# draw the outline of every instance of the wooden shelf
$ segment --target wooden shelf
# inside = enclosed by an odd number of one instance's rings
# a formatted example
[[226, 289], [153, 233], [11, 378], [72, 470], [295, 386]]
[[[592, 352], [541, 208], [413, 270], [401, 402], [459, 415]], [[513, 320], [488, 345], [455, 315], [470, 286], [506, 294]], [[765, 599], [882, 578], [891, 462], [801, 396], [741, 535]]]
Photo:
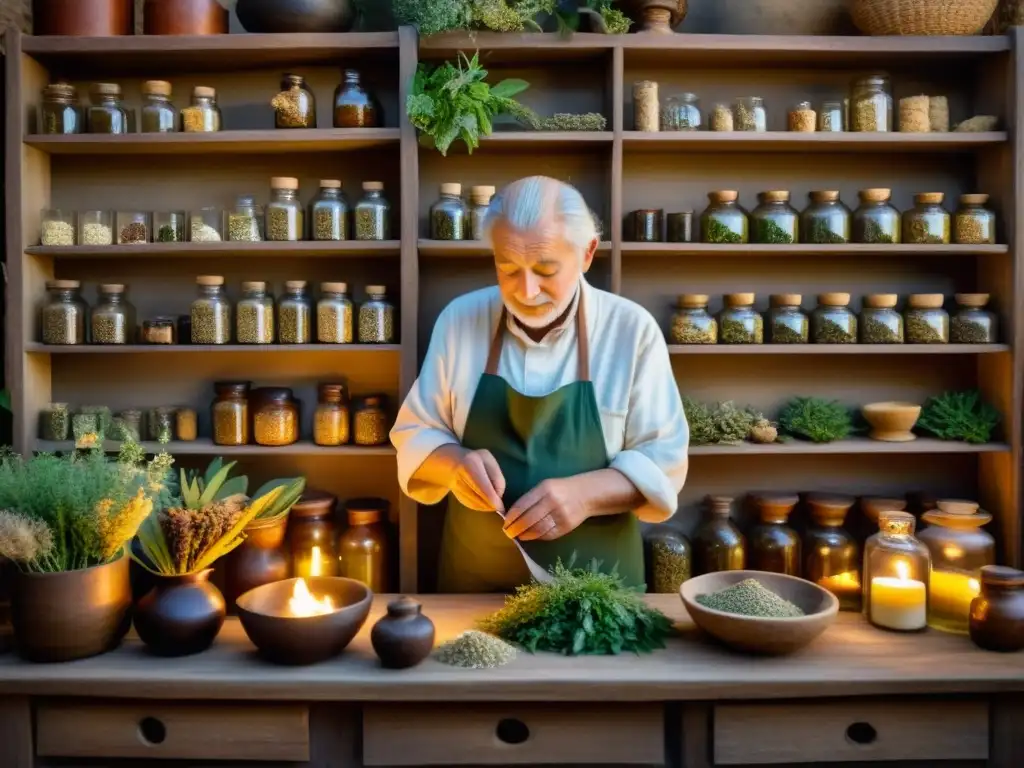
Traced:
[[183, 345], [48, 345], [36, 342], [31, 342], [24, 345], [27, 352], [37, 354], [78, 355], [145, 354], [210, 354], [233, 353], [262, 354], [288, 354], [331, 353], [335, 354], [398, 353], [402, 348], [400, 344], [272, 344]]
[[713, 445], [691, 446], [689, 453], [693, 456], [771, 456], [775, 455], [788, 456], [856, 455], [873, 454], [897, 455], [958, 454], [1004, 453], [1010, 451], [1010, 445], [1002, 443], [973, 444], [925, 438], [903, 443], [875, 441], [868, 438], [852, 438], [844, 440], [821, 444], [797, 440], [772, 444], [745, 443], [734, 445]]
[[[191, 442], [175, 441], [165, 444], [147, 441], [139, 443], [145, 451], [151, 454], [165, 451], [173, 455], [203, 455], [248, 456], [295, 455], [309, 456], [320, 455], [355, 457], [386, 456], [395, 456], [395, 450], [391, 445], [368, 447], [347, 445], [334, 447], [319, 446], [307, 440], [298, 442], [287, 446], [271, 447], [256, 445], [232, 446], [215, 446], [210, 438], [202, 438]], [[36, 444], [36, 450], [48, 452], [67, 452], [74, 449], [73, 441], [50, 441], [38, 440]], [[115, 441], [105, 441], [103, 447], [106, 452], [116, 453], [122, 444]]]
[[1009, 135], [1004, 132], [970, 133], [855, 133], [851, 132], [829, 133], [767, 132], [763, 133], [743, 132], [714, 132], [708, 131], [651, 133], [635, 131], [625, 131], [622, 144], [626, 150], [636, 152], [694, 151], [698, 152], [800, 152], [890, 153], [925, 152], [964, 152], [1006, 143]]
[[1001, 354], [1010, 352], [1010, 346], [1005, 344], [800, 344], [769, 344], [748, 344], [668, 345], [670, 354], [683, 356], [694, 355], [814, 355], [822, 356], [839, 355], [884, 355], [893, 356]]
[[[441, 257], [452, 258], [493, 256], [492, 251], [480, 241], [451, 241], [424, 239], [420, 239], [417, 246], [421, 256]], [[607, 256], [612, 248], [612, 242], [603, 240], [598, 247], [598, 256]]]
[[295, 256], [325, 258], [362, 257], [383, 257], [398, 256], [400, 249], [400, 240], [383, 241], [314, 241], [246, 243], [242, 242], [194, 243], [155, 243], [139, 245], [81, 246], [53, 247], [33, 246], [26, 248], [26, 254], [62, 259], [103, 258], [120, 258], [135, 259], [151, 257], [195, 258], [248, 257], [279, 257]]
[[909, 256], [918, 257], [1000, 255], [1009, 253], [1009, 245], [919, 245], [899, 244], [887, 245], [855, 244], [833, 245], [799, 244], [786, 245], [685, 243], [651, 243], [623, 242], [621, 248], [623, 256], [637, 255], [652, 256], [769, 256], [784, 257], [792, 255], [850, 257], [873, 256], [902, 257]]

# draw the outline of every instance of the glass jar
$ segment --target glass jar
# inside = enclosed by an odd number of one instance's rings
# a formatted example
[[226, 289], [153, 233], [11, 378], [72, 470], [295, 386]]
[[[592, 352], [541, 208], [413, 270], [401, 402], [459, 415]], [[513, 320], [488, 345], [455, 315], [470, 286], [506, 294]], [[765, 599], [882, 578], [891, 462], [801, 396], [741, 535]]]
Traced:
[[854, 502], [852, 498], [840, 497], [814, 496], [808, 500], [813, 523], [806, 530], [804, 541], [804, 578], [823, 587], [834, 594], [840, 601], [840, 611], [861, 611], [862, 597], [860, 549], [855, 538], [843, 528], [846, 517]]
[[802, 294], [772, 294], [770, 298], [770, 309], [768, 314], [769, 326], [769, 341], [773, 344], [805, 344], [809, 342], [809, 330], [810, 322], [807, 314], [802, 311]]
[[845, 111], [843, 103], [840, 101], [828, 100], [823, 102], [818, 112], [817, 130], [820, 132], [843, 132], [845, 129], [845, 124], [844, 117]]
[[189, 235], [189, 241], [193, 243], [210, 243], [223, 242], [223, 213], [219, 208], [207, 207], [190, 212]]
[[227, 233], [229, 241], [238, 242], [263, 242], [263, 208], [255, 203], [255, 198], [251, 196], [239, 196], [233, 209], [230, 209], [227, 215]]
[[177, 243], [185, 241], [185, 232], [186, 216], [184, 212], [171, 211], [154, 213], [154, 242], [161, 243]]
[[128, 114], [122, 102], [120, 85], [109, 83], [96, 83], [90, 87], [90, 104], [86, 111], [86, 120], [87, 132], [91, 134], [102, 134], [117, 135], [129, 133]]
[[496, 191], [495, 186], [473, 186], [470, 191], [470, 198], [471, 202], [468, 213], [469, 217], [469, 238], [475, 240], [483, 240], [484, 221], [492, 199]]
[[938, 502], [938, 508], [924, 513], [921, 517], [929, 526], [917, 536], [929, 549], [932, 563], [929, 585], [928, 625], [932, 628], [952, 633], [967, 634], [969, 626], [970, 604], [980, 591], [980, 576], [982, 567], [995, 564], [995, 539], [981, 527], [992, 521], [992, 515], [979, 509], [979, 504], [972, 502], [946, 500]]
[[98, 414], [93, 413], [77, 413], [72, 416], [72, 433], [76, 449], [87, 449], [94, 448], [102, 444], [104, 436], [100, 430]]
[[338, 575], [338, 564], [335, 514], [336, 498], [330, 494], [311, 490], [305, 492], [300, 500], [294, 504], [289, 514], [287, 535], [292, 561], [292, 572], [295, 577], [308, 579], [312, 577]]
[[667, 242], [678, 243], [688, 243], [692, 242], [693, 236], [692, 228], [693, 220], [693, 211], [669, 212], [666, 217], [666, 238]]
[[198, 436], [197, 421], [197, 416], [196, 411], [190, 408], [178, 408], [175, 413], [175, 433], [179, 441], [191, 442], [196, 440]]
[[954, 223], [953, 242], [960, 244], [996, 244], [996, 216], [995, 212], [985, 207], [990, 197], [986, 194], [965, 194], [960, 196], [960, 204], [955, 214]]
[[915, 207], [903, 213], [902, 230], [903, 243], [920, 245], [927, 244], [946, 244], [950, 242], [951, 216], [942, 206], [944, 193], [921, 193], [914, 196]]
[[279, 129], [304, 128], [317, 128], [315, 96], [306, 86], [305, 80], [302, 76], [291, 74], [286, 74], [282, 77], [281, 92], [274, 97], [271, 102], [275, 116], [275, 127]]
[[716, 103], [710, 111], [708, 116], [709, 130], [716, 132], [730, 132], [734, 130], [733, 110], [727, 103]]
[[224, 278], [220, 276], [200, 276], [196, 278], [197, 288], [197, 297], [191, 305], [191, 340], [193, 344], [212, 345], [222, 345], [229, 344], [231, 340], [231, 305], [227, 298], [224, 288]]
[[296, 241], [303, 240], [305, 236], [303, 207], [298, 200], [299, 180], [292, 177], [276, 177], [271, 179], [271, 198], [266, 208], [266, 239], [270, 241]]
[[690, 579], [692, 574], [692, 550], [689, 542], [683, 534], [665, 525], [655, 525], [650, 528], [644, 536], [647, 592], [658, 594], [677, 594], [681, 584]]
[[705, 519], [695, 532], [693, 540], [693, 573], [697, 575], [728, 570], [744, 570], [746, 562], [745, 552], [746, 544], [743, 535], [730, 519], [731, 508], [734, 500], [730, 497], [712, 496], [707, 499], [708, 507]]
[[734, 130], [748, 132], [767, 132], [767, 116], [763, 101], [760, 97], [746, 97], [737, 99], [733, 102], [733, 118]]
[[150, 240], [150, 217], [148, 213], [142, 212], [131, 212], [119, 211], [116, 216], [118, 233], [117, 240], [118, 245], [129, 245], [148, 244]]
[[748, 242], [749, 225], [747, 212], [737, 202], [739, 192], [730, 190], [708, 192], [709, 204], [701, 216], [702, 242], [717, 244], [739, 244]]
[[113, 215], [108, 211], [84, 211], [79, 216], [79, 234], [78, 241], [80, 245], [97, 246], [113, 245], [114, 241]]
[[985, 308], [990, 300], [989, 294], [963, 294], [955, 294], [957, 309], [950, 323], [950, 339], [951, 343], [974, 344], [985, 344], [996, 343], [998, 338], [998, 322], [995, 314]]
[[41, 310], [42, 343], [52, 345], [76, 345], [85, 344], [87, 340], [86, 319], [89, 313], [89, 307], [80, 295], [81, 283], [75, 280], [50, 280], [46, 282], [47, 296]]
[[342, 241], [350, 238], [348, 218], [350, 208], [348, 201], [342, 190], [342, 182], [338, 180], [321, 180], [319, 193], [310, 204], [311, 232], [312, 239], [316, 241]]
[[943, 294], [913, 294], [908, 297], [907, 307], [904, 313], [906, 342], [913, 344], [944, 344], [949, 342], [949, 331], [950, 321], [948, 312], [943, 308], [944, 298]]
[[216, 382], [214, 386], [216, 397], [212, 404], [211, 413], [213, 444], [221, 446], [241, 446], [249, 443], [249, 417], [248, 400], [251, 384], [247, 382], [228, 382]]
[[172, 345], [178, 343], [176, 318], [169, 316], [159, 316], [143, 322], [142, 327], [141, 341], [145, 344]]
[[40, 439], [48, 441], [64, 441], [68, 439], [70, 427], [70, 411], [67, 403], [50, 403], [40, 410], [39, 425], [39, 433]]
[[162, 407], [151, 408], [147, 413], [148, 440], [160, 443], [168, 443], [174, 439], [174, 430], [176, 409], [172, 407]]
[[344, 73], [344, 81], [336, 88], [334, 96], [334, 128], [368, 128], [378, 126], [378, 117], [376, 108], [372, 97], [362, 88], [358, 71], [348, 68]]
[[981, 572], [981, 594], [972, 601], [969, 622], [969, 631], [972, 642], [982, 649], [999, 652], [1015, 652], [1024, 648], [1024, 572], [1006, 566], [985, 566]]
[[388, 439], [388, 423], [386, 407], [386, 398], [382, 395], [370, 395], [362, 398], [354, 407], [352, 430], [355, 444], [363, 446], [376, 446], [385, 444]]
[[759, 204], [750, 214], [750, 242], [762, 244], [790, 244], [799, 242], [799, 214], [789, 203], [790, 195], [789, 191], [777, 190], [758, 194]]
[[659, 85], [657, 81], [643, 80], [634, 82], [633, 87], [633, 104], [634, 120], [633, 129], [642, 132], [658, 132], [660, 128], [660, 110]]
[[377, 595], [387, 593], [389, 564], [388, 559], [388, 537], [386, 527], [388, 503], [381, 499], [353, 499], [346, 503], [347, 528], [340, 536], [338, 542], [338, 552], [341, 576], [361, 582]]
[[669, 335], [670, 342], [674, 344], [716, 344], [718, 340], [718, 322], [708, 311], [709, 296], [700, 294], [683, 294], [678, 297], [676, 309], [672, 315], [671, 328]]
[[857, 315], [848, 307], [851, 298], [849, 293], [830, 292], [818, 295], [818, 305], [811, 315], [812, 336], [815, 343], [834, 344], [852, 344], [857, 342], [858, 336]]
[[458, 183], [442, 183], [440, 187], [440, 198], [430, 207], [430, 237], [435, 240], [460, 241], [468, 238], [468, 211], [461, 197], [462, 186]]
[[65, 135], [78, 134], [82, 132], [82, 123], [78, 105], [78, 99], [77, 92], [74, 86], [66, 83], [54, 83], [45, 87], [43, 91], [43, 99], [40, 111], [39, 133], [46, 135]]
[[880, 188], [859, 191], [860, 205], [853, 214], [852, 229], [854, 242], [866, 244], [898, 244], [901, 239], [901, 217], [899, 211], [890, 204], [891, 190]]
[[41, 216], [40, 244], [45, 247], [63, 247], [76, 245], [76, 230], [75, 213], [71, 211], [55, 209], [43, 209]]
[[666, 98], [661, 108], [661, 131], [696, 131], [702, 128], [702, 115], [697, 95], [692, 93], [684, 93], [677, 96], [670, 96]]
[[850, 241], [851, 233], [851, 211], [840, 201], [840, 193], [834, 190], [810, 191], [809, 196], [811, 203], [801, 214], [800, 223], [801, 242], [809, 244], [844, 244]]
[[365, 286], [368, 298], [359, 308], [358, 331], [359, 343], [391, 344], [395, 342], [394, 313], [394, 307], [387, 299], [385, 286], [375, 285]]
[[349, 344], [353, 342], [354, 314], [354, 306], [347, 292], [348, 285], [343, 282], [325, 282], [320, 285], [321, 295], [317, 305], [317, 342], [325, 344]]
[[170, 83], [165, 81], [145, 81], [142, 86], [143, 101], [141, 112], [141, 133], [169, 133], [177, 131], [179, 119], [178, 112], [170, 100], [172, 95], [172, 87]]
[[346, 385], [339, 383], [323, 383], [318, 386], [318, 406], [314, 417], [313, 434], [314, 444], [324, 446], [336, 446], [348, 444], [350, 437], [350, 422]]
[[214, 88], [198, 86], [193, 89], [191, 105], [181, 110], [182, 130], [187, 133], [220, 132], [222, 125], [222, 115], [216, 101], [216, 92]]
[[796, 532], [788, 526], [789, 517], [799, 500], [795, 495], [766, 495], [755, 498], [759, 513], [760, 524], [751, 529], [747, 538], [748, 558], [748, 569], [799, 576], [801, 571], [801, 542]]
[[871, 73], [856, 79], [852, 82], [849, 108], [850, 116], [850, 130], [857, 132], [889, 132], [893, 130], [893, 102], [889, 77], [886, 73]]
[[719, 316], [719, 342], [723, 344], [763, 344], [763, 317], [754, 309], [755, 293], [734, 293], [723, 295], [724, 307]]
[[102, 405], [84, 405], [79, 408], [79, 412], [83, 414], [92, 414], [96, 416], [97, 420], [97, 428], [102, 437], [111, 434], [112, 414], [111, 410], [108, 406]]
[[866, 496], [860, 499], [860, 514], [855, 520], [855, 524], [851, 525], [852, 532], [863, 547], [867, 540], [878, 531], [882, 514], [886, 512], [901, 512], [907, 509], [907, 501], [903, 498], [897, 498]]
[[126, 286], [122, 284], [101, 284], [97, 304], [91, 309], [90, 322], [92, 343], [102, 345], [122, 345], [134, 343], [136, 326], [134, 306], [125, 299]]
[[810, 101], [801, 101], [794, 105], [790, 110], [788, 114], [788, 130], [792, 132], [815, 132], [817, 129], [817, 114]]
[[880, 516], [880, 531], [869, 538], [865, 546], [863, 572], [863, 597], [867, 619], [876, 627], [899, 631], [919, 631], [927, 626], [928, 587], [931, 565], [929, 549], [914, 536], [915, 518], [908, 512], [882, 512]]
[[660, 209], [640, 209], [632, 212], [630, 216], [631, 227], [629, 232], [635, 242], [663, 242], [663, 231], [664, 211]]
[[138, 442], [142, 440], [142, 412], [139, 410], [125, 410], [120, 412], [112, 419], [111, 430], [111, 439], [123, 442], [129, 441]]
[[354, 214], [355, 228], [355, 239], [366, 241], [383, 241], [389, 238], [391, 229], [390, 218], [390, 205], [383, 195], [384, 183], [376, 181], [368, 181], [361, 184], [365, 194], [356, 205]]
[[236, 338], [238, 344], [273, 344], [275, 336], [274, 301], [267, 293], [266, 283], [262, 281], [248, 281], [242, 283], [242, 296], [235, 306], [236, 322]]
[[904, 324], [902, 315], [896, 310], [898, 299], [897, 294], [868, 294], [863, 299], [863, 307], [861, 312], [859, 325], [860, 331], [860, 344], [899, 344], [904, 342]]
[[311, 342], [312, 330], [311, 326], [312, 306], [311, 301], [306, 292], [307, 282], [300, 280], [294, 280], [285, 282], [285, 292], [278, 304], [278, 328], [279, 344], [307, 344]]
[[268, 387], [252, 391], [253, 409], [253, 433], [255, 441], [258, 445], [274, 447], [289, 445], [299, 441], [299, 410], [291, 389], [282, 387]]

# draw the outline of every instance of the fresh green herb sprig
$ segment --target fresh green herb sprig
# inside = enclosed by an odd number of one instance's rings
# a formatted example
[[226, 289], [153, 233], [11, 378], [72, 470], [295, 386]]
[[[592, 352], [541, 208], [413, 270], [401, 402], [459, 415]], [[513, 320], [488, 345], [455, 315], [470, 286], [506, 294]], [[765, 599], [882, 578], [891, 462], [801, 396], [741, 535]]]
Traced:
[[976, 389], [966, 391], [952, 391], [930, 398], [923, 406], [917, 427], [941, 440], [959, 440], [974, 444], [981, 444], [989, 442], [993, 432], [1002, 419], [999, 412], [991, 405], [983, 400], [980, 393]]
[[813, 397], [797, 397], [785, 406], [779, 416], [779, 422], [783, 432], [791, 436], [810, 440], [816, 443], [826, 443], [843, 439], [849, 436], [853, 428], [852, 416], [849, 409], [840, 403]]

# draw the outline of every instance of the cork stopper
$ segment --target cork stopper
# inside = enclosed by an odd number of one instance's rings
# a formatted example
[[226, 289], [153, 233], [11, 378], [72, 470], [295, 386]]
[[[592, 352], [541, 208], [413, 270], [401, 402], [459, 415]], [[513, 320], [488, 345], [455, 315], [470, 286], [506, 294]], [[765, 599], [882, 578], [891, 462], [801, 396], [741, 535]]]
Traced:
[[941, 512], [953, 515], [972, 515], [978, 512], [980, 505], [976, 502], [967, 500], [953, 499], [937, 500], [936, 505]]
[[285, 282], [285, 289], [292, 292], [300, 292], [305, 290], [308, 282], [304, 280], [290, 280]]
[[320, 187], [328, 189], [342, 189], [342, 183], [340, 180], [332, 179], [324, 179], [320, 181]]
[[332, 293], [347, 293], [348, 287], [346, 282], [323, 282], [320, 286], [321, 292]]
[[383, 191], [384, 187], [383, 182], [377, 181], [364, 181], [362, 184], [362, 189], [365, 191]]
[[382, 295], [386, 293], [386, 286], [380, 285], [367, 285], [365, 289], [367, 294], [374, 295]]
[[962, 530], [976, 529], [989, 523], [993, 517], [990, 513], [980, 509], [976, 502], [965, 500], [949, 499], [936, 502], [937, 509], [926, 511], [921, 518], [930, 524]]
[[262, 281], [244, 281], [241, 285], [243, 291], [262, 292], [266, 291], [266, 282]]
[[862, 190], [858, 193], [861, 200], [865, 202], [887, 202], [891, 197], [891, 189], [885, 188], [871, 188]]
[[863, 299], [863, 303], [865, 307], [874, 308], [896, 308], [898, 301], [898, 294], [868, 294]]
[[759, 515], [761, 520], [766, 523], [778, 523], [783, 524], [787, 522], [799, 499], [796, 495], [786, 494], [765, 494], [754, 497], [759, 508]]
[[785, 190], [770, 190], [760, 193], [758, 197], [761, 201], [769, 203], [774, 202], [788, 202], [790, 198], [790, 192]]
[[119, 84], [111, 83], [94, 83], [90, 89], [93, 93], [101, 95], [111, 95], [113, 96], [121, 94], [121, 88]]
[[990, 299], [990, 294], [984, 293], [956, 293], [954, 297], [958, 305], [965, 307], [982, 308], [986, 306]]
[[936, 294], [911, 294], [908, 298], [908, 304], [911, 308], [920, 309], [935, 309], [942, 308], [944, 303], [944, 297], [942, 293]]
[[863, 497], [861, 500], [861, 512], [872, 523], [877, 524], [882, 513], [891, 512], [904, 511], [907, 505], [906, 499], [879, 497]]
[[299, 190], [299, 179], [292, 177], [272, 177], [270, 184], [272, 189], [289, 190]]
[[734, 501], [733, 497], [712, 495], [707, 498], [710, 514], [716, 517], [729, 517], [731, 513], [732, 505]]
[[223, 276], [210, 276], [197, 276], [196, 281], [197, 285], [204, 286], [223, 286], [225, 281]]
[[149, 95], [155, 95], [169, 97], [172, 93], [172, 87], [170, 82], [157, 80], [151, 80], [143, 83], [142, 88], [142, 93]]
[[941, 204], [944, 199], [944, 193], [938, 192], [930, 192], [928, 193], [919, 193], [914, 196], [915, 203], [920, 204]]
[[1007, 566], [987, 565], [981, 568], [980, 573], [982, 584], [987, 586], [1006, 587], [1019, 587], [1024, 586], [1024, 572]]
[[817, 295], [817, 300], [820, 305], [837, 307], [848, 306], [851, 300], [850, 294], [841, 292], [830, 292]]
[[462, 187], [461, 183], [442, 183], [440, 186], [440, 193], [443, 195], [461, 196], [462, 191]]
[[775, 307], [783, 307], [800, 306], [802, 302], [802, 294], [772, 294], [770, 297], [770, 306]]
[[964, 194], [959, 197], [960, 203], [967, 205], [985, 205], [990, 198], [990, 194], [977, 194], [973, 193], [971, 194]]
[[756, 297], [755, 293], [750, 292], [748, 293], [731, 293], [723, 295], [723, 300], [726, 305], [731, 307], [744, 306], [750, 306], [754, 304]]
[[813, 520], [820, 525], [827, 527], [837, 527], [842, 526], [848, 513], [854, 502], [853, 498], [841, 496], [822, 496], [813, 497], [808, 500]]
[[708, 198], [713, 202], [737, 202], [739, 194], [737, 190], [719, 190], [717, 191], [708, 192]]
[[347, 512], [347, 519], [349, 526], [373, 525], [379, 522], [381, 517], [380, 511], [375, 509], [349, 509]]
[[476, 186], [472, 187], [470, 192], [472, 201], [476, 204], [481, 205], [488, 205], [496, 192], [496, 188], [493, 186], [484, 186]]
[[680, 294], [677, 300], [677, 306], [685, 308], [701, 308], [707, 306], [709, 300], [709, 296], [705, 294]]
[[46, 285], [47, 289], [60, 290], [66, 290], [79, 289], [81, 285], [80, 281], [74, 280], [47, 280]]
[[106, 294], [121, 294], [125, 292], [125, 284], [99, 284], [99, 292]]
[[72, 97], [76, 95], [76, 89], [72, 84], [66, 83], [54, 83], [47, 85], [44, 89], [44, 95], [59, 97]]
[[193, 96], [199, 98], [216, 98], [216, 91], [213, 87], [197, 86], [193, 90]]
[[890, 535], [910, 535], [914, 533], [915, 525], [916, 520], [912, 514], [904, 511], [885, 511], [880, 514], [879, 519], [880, 530], [884, 533]]
[[840, 192], [835, 190], [826, 190], [822, 191], [811, 191], [809, 194], [809, 198], [814, 202], [834, 202], [839, 200], [840, 196]]

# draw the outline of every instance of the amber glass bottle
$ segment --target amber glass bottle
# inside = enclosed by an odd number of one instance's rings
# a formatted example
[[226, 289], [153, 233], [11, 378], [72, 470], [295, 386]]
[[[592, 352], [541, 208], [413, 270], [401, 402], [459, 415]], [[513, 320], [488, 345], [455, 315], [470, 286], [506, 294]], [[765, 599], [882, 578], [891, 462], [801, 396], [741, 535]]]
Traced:
[[733, 498], [721, 496], [710, 496], [708, 500], [708, 513], [706, 519], [696, 531], [693, 542], [694, 574], [699, 575], [707, 573], [728, 570], [741, 570], [745, 568], [746, 558], [746, 543], [743, 535], [730, 518]]
[[759, 513], [760, 524], [750, 530], [748, 539], [749, 557], [749, 569], [799, 576], [801, 569], [801, 543], [798, 534], [787, 525], [789, 517], [798, 501], [797, 496], [783, 495], [766, 495], [755, 498]]
[[803, 577], [829, 590], [840, 600], [840, 610], [859, 611], [861, 607], [860, 549], [855, 538], [843, 528], [847, 513], [855, 501], [850, 497], [812, 497], [809, 502], [813, 523], [806, 531], [804, 543], [805, 558]]

